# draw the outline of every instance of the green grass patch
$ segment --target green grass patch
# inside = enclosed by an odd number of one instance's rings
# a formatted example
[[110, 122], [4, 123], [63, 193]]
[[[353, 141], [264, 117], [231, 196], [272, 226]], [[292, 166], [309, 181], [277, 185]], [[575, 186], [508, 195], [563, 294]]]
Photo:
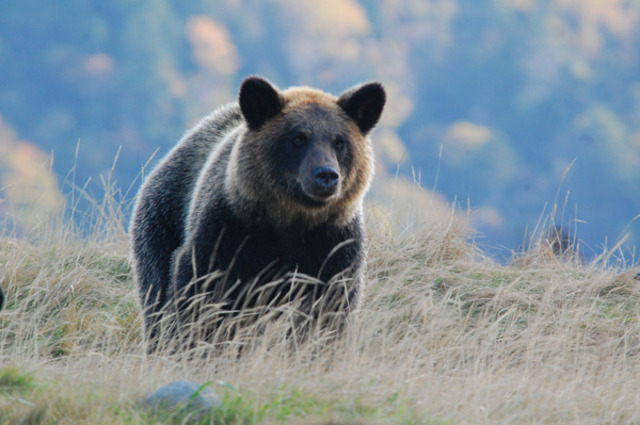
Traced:
[[19, 392], [33, 389], [35, 386], [35, 379], [32, 374], [23, 372], [16, 365], [11, 365], [0, 369], [0, 393], [8, 393]]

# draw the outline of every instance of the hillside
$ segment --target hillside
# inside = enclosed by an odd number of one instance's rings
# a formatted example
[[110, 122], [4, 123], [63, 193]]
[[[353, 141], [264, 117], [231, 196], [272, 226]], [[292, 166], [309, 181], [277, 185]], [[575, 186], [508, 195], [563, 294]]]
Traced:
[[69, 223], [49, 227], [20, 239], [5, 235], [0, 240], [0, 283], [6, 294], [6, 308], [0, 312], [0, 424], [183, 424], [181, 411], [164, 418], [151, 418], [138, 406], [142, 399], [160, 386], [177, 379], [190, 379], [203, 384], [210, 382], [213, 389], [224, 397], [223, 406], [215, 411], [215, 424], [628, 424], [640, 422], [637, 382], [640, 375], [640, 291], [635, 268], [606, 266], [614, 261], [607, 252], [597, 262], [585, 263], [576, 258], [556, 258], [544, 243], [535, 244], [505, 267], [481, 256], [460, 221], [442, 213], [425, 220], [415, 213], [412, 221], [372, 220], [366, 299], [347, 340], [328, 349], [319, 341], [286, 349], [276, 323], [240, 359], [232, 352], [202, 353], [204, 361], [144, 355], [136, 295], [128, 264], [128, 241], [125, 232], [114, 226], [108, 237], [101, 233], [84, 239], [75, 236]]

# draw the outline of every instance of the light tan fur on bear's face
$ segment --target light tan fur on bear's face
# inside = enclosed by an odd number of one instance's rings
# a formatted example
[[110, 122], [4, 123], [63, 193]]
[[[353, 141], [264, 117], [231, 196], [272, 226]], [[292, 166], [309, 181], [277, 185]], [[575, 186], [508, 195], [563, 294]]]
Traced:
[[[358, 127], [336, 102], [337, 98], [322, 91], [305, 87], [295, 87], [282, 92], [284, 103], [283, 111], [256, 131], [244, 129], [237, 135], [229, 163], [226, 190], [232, 205], [242, 206], [245, 210], [248, 202], [263, 209], [271, 222], [278, 227], [284, 227], [303, 224], [309, 229], [322, 223], [332, 223], [343, 225], [353, 218], [361, 208], [362, 200], [369, 186], [373, 172], [373, 153], [370, 141], [360, 131]], [[339, 133], [346, 136], [350, 147], [351, 165], [348, 169], [340, 168], [340, 179], [341, 187], [339, 195], [320, 206], [311, 208], [298, 202], [287, 193], [279, 188], [282, 186], [273, 180], [277, 178], [269, 169], [268, 152], [274, 142], [280, 139], [287, 129], [299, 125], [328, 134]], [[318, 108], [323, 110], [322, 119], [311, 112]]]

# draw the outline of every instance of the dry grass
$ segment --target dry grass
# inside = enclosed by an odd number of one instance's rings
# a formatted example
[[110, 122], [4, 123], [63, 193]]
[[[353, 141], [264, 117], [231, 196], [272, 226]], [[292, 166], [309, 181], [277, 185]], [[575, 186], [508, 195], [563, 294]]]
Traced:
[[482, 256], [468, 239], [464, 222], [444, 214], [428, 217], [427, 223], [414, 220], [407, 227], [372, 224], [366, 298], [346, 340], [327, 348], [317, 339], [294, 349], [285, 348], [279, 323], [269, 328], [260, 341], [239, 359], [233, 352], [219, 352], [203, 361], [144, 355], [135, 287], [128, 268], [128, 240], [122, 231], [113, 231], [108, 239], [74, 237], [72, 232], [54, 231], [42, 238], [0, 239], [0, 283], [6, 294], [6, 308], [0, 314], [0, 424], [127, 424], [182, 423], [184, 416], [150, 418], [138, 406], [139, 401], [156, 388], [172, 380], [189, 379], [202, 383], [211, 381], [214, 389], [226, 397], [215, 423], [360, 424], [640, 424], [640, 285], [634, 268], [617, 268], [552, 256], [543, 244], [535, 245], [510, 266], [501, 266]]

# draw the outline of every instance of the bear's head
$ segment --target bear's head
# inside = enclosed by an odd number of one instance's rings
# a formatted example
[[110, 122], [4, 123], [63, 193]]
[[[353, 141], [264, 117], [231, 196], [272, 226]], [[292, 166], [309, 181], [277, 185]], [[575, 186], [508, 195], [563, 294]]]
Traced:
[[258, 77], [249, 77], [243, 81], [239, 95], [239, 105], [246, 124], [234, 146], [229, 164], [230, 183], [226, 190], [243, 205], [256, 202], [274, 223], [285, 226], [294, 223], [310, 226], [329, 221], [346, 222], [358, 211], [373, 174], [373, 154], [368, 135], [380, 118], [387, 97], [381, 83], [369, 83], [354, 87], [335, 97], [321, 91], [305, 87], [296, 87], [281, 91], [266, 80]]

